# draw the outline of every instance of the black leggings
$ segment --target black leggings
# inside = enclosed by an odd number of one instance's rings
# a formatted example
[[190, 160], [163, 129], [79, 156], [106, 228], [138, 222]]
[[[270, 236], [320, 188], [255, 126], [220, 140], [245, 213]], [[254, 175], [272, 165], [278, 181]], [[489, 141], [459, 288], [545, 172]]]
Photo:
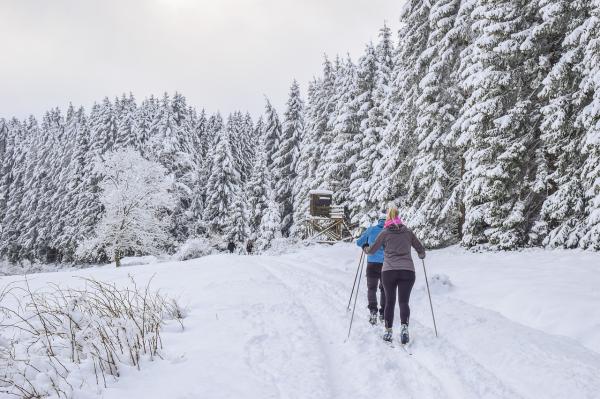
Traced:
[[388, 270], [382, 272], [382, 281], [385, 293], [386, 302], [384, 312], [385, 324], [386, 328], [392, 328], [393, 324], [395, 303], [396, 301], [396, 291], [397, 289], [401, 321], [402, 324], [408, 324], [410, 313], [409, 300], [411, 291], [415, 281], [415, 272], [408, 270]]
[[367, 281], [367, 289], [368, 307], [371, 313], [376, 313], [378, 309], [377, 293], [378, 287], [380, 292], [379, 311], [382, 316], [384, 314], [385, 302], [385, 295], [381, 279], [381, 271], [383, 264], [379, 263], [369, 262], [367, 265], [366, 277]]

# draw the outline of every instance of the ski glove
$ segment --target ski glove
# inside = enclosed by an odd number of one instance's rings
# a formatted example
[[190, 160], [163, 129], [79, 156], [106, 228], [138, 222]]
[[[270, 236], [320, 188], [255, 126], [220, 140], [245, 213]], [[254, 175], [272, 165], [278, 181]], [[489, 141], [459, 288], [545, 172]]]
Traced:
[[426, 255], [426, 254], [424, 251], [422, 254], [418, 254], [419, 258], [421, 259], [425, 259]]
[[362, 246], [363, 252], [366, 254], [368, 254], [369, 249], [369, 245], [367, 244], [366, 244]]

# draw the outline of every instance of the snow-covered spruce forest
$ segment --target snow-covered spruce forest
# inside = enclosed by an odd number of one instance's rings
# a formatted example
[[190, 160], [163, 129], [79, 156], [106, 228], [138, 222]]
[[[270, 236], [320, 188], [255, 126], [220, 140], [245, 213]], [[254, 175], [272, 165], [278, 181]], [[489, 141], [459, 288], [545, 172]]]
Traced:
[[208, 237], [240, 243], [254, 238], [263, 249], [277, 236], [301, 236], [309, 189], [333, 189], [335, 203], [345, 205], [353, 223], [369, 224], [385, 202], [394, 201], [401, 207], [405, 221], [430, 248], [459, 243], [465, 246], [505, 249], [533, 246], [600, 249], [600, 1], [535, 0], [411, 0], [404, 8], [396, 37], [386, 25], [380, 30], [377, 42], [367, 44], [358, 61], [346, 56], [325, 58], [322, 72], [309, 83], [307, 93], [301, 94], [298, 83], [293, 82], [285, 108], [278, 113], [267, 99], [264, 115], [256, 120], [242, 112], [209, 114], [188, 104], [181, 93], [147, 98], [139, 103], [132, 94], [99, 102], [88, 111], [71, 106], [65, 111], [53, 108], [40, 119], [0, 119], [0, 257], [15, 263], [22, 260], [41, 262], [103, 261], [113, 256], [105, 250], [79, 251], [105, 228], [112, 203], [106, 193], [107, 159], [142, 157], [152, 169], [169, 184], [167, 194], [159, 200], [161, 225], [167, 231], [150, 245], [124, 248], [126, 254], [174, 250], [189, 239]]

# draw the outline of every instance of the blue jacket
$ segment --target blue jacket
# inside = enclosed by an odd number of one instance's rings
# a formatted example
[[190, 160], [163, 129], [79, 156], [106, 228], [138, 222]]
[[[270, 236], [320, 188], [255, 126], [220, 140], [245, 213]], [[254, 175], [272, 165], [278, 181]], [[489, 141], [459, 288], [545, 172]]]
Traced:
[[[383, 231], [384, 227], [385, 219], [380, 219], [377, 225], [372, 226], [366, 229], [356, 242], [357, 246], [361, 247], [366, 244], [371, 246], [375, 241], [378, 235]], [[367, 261], [374, 263], [384, 263], [384, 248], [382, 247], [373, 254], [368, 256]]]

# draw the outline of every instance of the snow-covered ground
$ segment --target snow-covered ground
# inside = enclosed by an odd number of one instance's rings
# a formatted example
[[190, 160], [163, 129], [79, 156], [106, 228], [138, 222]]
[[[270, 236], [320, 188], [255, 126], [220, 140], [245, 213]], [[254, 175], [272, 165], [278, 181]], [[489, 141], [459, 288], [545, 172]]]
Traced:
[[[184, 332], [170, 324], [163, 335], [165, 359], [145, 364], [141, 371], [129, 369], [101, 395], [107, 398], [356, 398], [600, 398], [600, 253], [533, 250], [509, 253], [468, 253], [456, 247], [429, 253], [426, 259], [440, 337], [435, 339], [420, 263], [411, 303], [412, 356], [381, 343], [381, 328], [367, 324], [366, 291], [363, 278], [352, 336], [345, 342], [350, 315], [345, 311], [360, 251], [355, 246], [343, 244], [332, 247], [313, 247], [278, 256], [214, 255], [195, 260], [123, 267], [119, 270], [111, 266], [32, 275], [29, 282], [33, 288], [52, 282], [68, 285], [81, 284], [81, 275], [126, 284], [130, 275], [143, 284], [154, 275], [153, 286], [176, 298], [188, 308]], [[0, 277], [0, 286], [20, 280], [22, 276]]]

